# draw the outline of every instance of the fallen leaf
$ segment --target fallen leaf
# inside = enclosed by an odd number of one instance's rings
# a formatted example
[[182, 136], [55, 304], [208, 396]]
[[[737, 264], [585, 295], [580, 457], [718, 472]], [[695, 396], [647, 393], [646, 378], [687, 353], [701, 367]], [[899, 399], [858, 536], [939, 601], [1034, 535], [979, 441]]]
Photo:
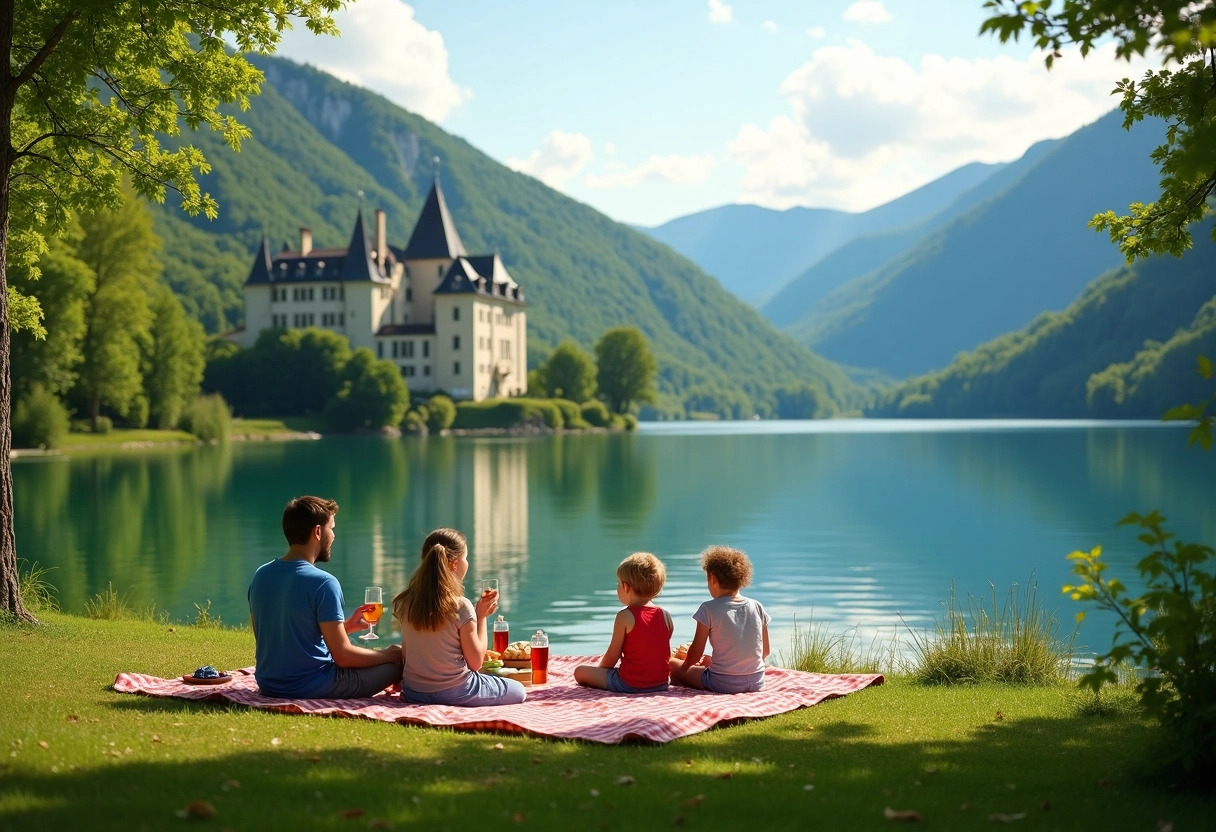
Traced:
[[885, 807], [883, 813], [886, 820], [893, 821], [918, 822], [923, 820], [921, 814], [914, 810], [895, 810], [889, 807]]
[[704, 794], [698, 794], [683, 801], [680, 805], [684, 808], [693, 808], [699, 806], [704, 802], [705, 798]]
[[191, 802], [186, 808], [186, 814], [190, 817], [200, 819], [207, 819], [216, 815], [216, 809], [210, 802], [203, 800], [197, 800]]
[[754, 764], [761, 764], [764, 762], [764, 758], [752, 756], [751, 761]]
[[72, 714], [66, 716], [66, 721], [71, 724], [76, 724], [79, 720], [79, 716]]
[[1112, 781], [1108, 778], [1103, 777], [1105, 778], [1101, 778], [1097, 781], [1098, 785], [1104, 788], [1108, 788], [1112, 785]]
[[571, 779], [578, 776], [578, 771], [573, 769], [567, 769], [560, 773], [560, 777], [567, 779]]
[[517, 812], [512, 815], [512, 820], [517, 823], [522, 823], [525, 819], [525, 815], [521, 812]]
[[808, 792], [814, 790], [815, 786], [812, 784], [806, 784], [803, 786], [803, 790]]
[[278, 746], [282, 744], [281, 738], [275, 737], [269, 742], [273, 746]]
[[693, 765], [693, 760], [689, 759], [685, 759], [683, 763], [687, 766], [689, 766]]
[[499, 742], [490, 747], [493, 750], [504, 750], [504, 744]]
[[160, 737], [156, 734], [153, 734], [151, 738], [151, 742], [156, 743], [161, 743], [162, 741]]
[[724, 779], [722, 780], [730, 779], [734, 776], [732, 772], [723, 772], [717, 775], [717, 779]]
[[598, 789], [591, 789], [589, 794], [593, 797], [598, 797], [600, 793], [599, 793]]
[[939, 773], [940, 769], [936, 767], [926, 768], [924, 773], [927, 775], [935, 775]]
[[532, 756], [529, 761], [533, 764], [539, 764], [543, 761], [542, 757], [538, 756]]
[[339, 817], [345, 819], [353, 819], [361, 817], [366, 813], [362, 808], [349, 808], [340, 811], [338, 814]]
[[391, 830], [394, 828], [391, 822], [383, 818], [376, 818], [369, 821], [368, 826], [369, 829], [378, 830]]
[[998, 710], [995, 713], [995, 721], [1003, 721], [1004, 717], [1002, 711]]
[[634, 785], [636, 781], [634, 777], [628, 775], [624, 775], [617, 778], [616, 784], [621, 786]]
[[321, 758], [317, 755], [312, 755], [306, 759], [314, 764], [320, 762]]
[[240, 788], [241, 784], [240, 782], [234, 779], [229, 779], [223, 783], [221, 787], [223, 791], [228, 791], [234, 789]]
[[1173, 832], [1174, 828], [1174, 825], [1172, 821], [1159, 820], [1157, 823], [1157, 828], [1158, 832]]
[[38, 743], [39, 747], [43, 748], [44, 749], [49, 749], [49, 744], [44, 740], [40, 740]]
[[681, 814], [674, 817], [671, 823], [676, 826], [682, 826], [685, 821], [685, 816]]
[[1025, 812], [1008, 814], [1002, 813], [994, 813], [989, 815], [989, 821], [996, 823], [1010, 823], [1023, 820], [1028, 816]]
[[1047, 801], [1042, 801], [1039, 806], [1040, 810], [1045, 811], [1049, 811], [1051, 808], [1051, 804]]
[[960, 805], [960, 810], [962, 811], [966, 811], [970, 809], [971, 807], [969, 803], [964, 803]]
[[493, 777], [489, 777], [482, 780], [482, 785], [487, 788], [492, 788], [500, 784], [501, 781], [497, 778]]

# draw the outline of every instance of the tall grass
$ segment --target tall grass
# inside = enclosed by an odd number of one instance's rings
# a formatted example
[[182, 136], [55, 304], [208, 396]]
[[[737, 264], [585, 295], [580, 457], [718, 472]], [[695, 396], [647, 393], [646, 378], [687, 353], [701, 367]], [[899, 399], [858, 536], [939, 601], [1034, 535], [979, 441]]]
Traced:
[[20, 564], [27, 563], [23, 559], [19, 562], [18, 581], [18, 590], [24, 608], [33, 614], [42, 611], [58, 611], [59, 607], [55, 588], [45, 577], [56, 567], [43, 567], [35, 561], [22, 568]]
[[107, 589], [100, 592], [85, 601], [84, 612], [87, 618], [98, 620], [135, 620], [159, 623], [168, 623], [169, 619], [168, 610], [158, 610], [154, 602], [142, 607], [137, 606], [130, 600], [129, 591], [119, 592], [115, 590], [112, 583], [108, 582]]
[[994, 584], [990, 584], [990, 607], [986, 599], [968, 595], [966, 606], [960, 604], [952, 585], [943, 617], [936, 620], [934, 632], [918, 634], [910, 628], [914, 679], [925, 683], [946, 684], [969, 682], [1001, 682], [1027, 684], [1046, 684], [1064, 681], [1068, 676], [1077, 630], [1066, 640], [1059, 636], [1060, 622], [1053, 611], [1048, 611], [1037, 594], [1037, 582], [1032, 578], [1022, 591], [1013, 583], [1003, 603], [999, 602]]
[[866, 644], [857, 626], [840, 633], [832, 634], [823, 622], [815, 622], [813, 616], [805, 627], [799, 626], [795, 615], [789, 653], [780, 650], [779, 659], [781, 666], [805, 672], [834, 674], [847, 673], [877, 673], [892, 674], [900, 671], [903, 665], [898, 635], [894, 630], [889, 640], [877, 634]]

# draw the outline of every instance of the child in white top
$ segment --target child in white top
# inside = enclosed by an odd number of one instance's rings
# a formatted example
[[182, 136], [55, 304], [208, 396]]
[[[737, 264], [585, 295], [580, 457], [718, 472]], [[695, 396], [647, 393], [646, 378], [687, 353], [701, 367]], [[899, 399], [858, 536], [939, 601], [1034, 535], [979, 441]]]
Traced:
[[[672, 683], [717, 693], [740, 693], [760, 690], [763, 685], [766, 659], [770, 652], [768, 626], [771, 618], [757, 601], [739, 595], [740, 590], [750, 584], [753, 570], [750, 561], [743, 552], [726, 546], [711, 546], [702, 553], [701, 566], [705, 571], [711, 600], [702, 604], [693, 616], [697, 623], [695, 635], [685, 657], [671, 659]], [[712, 657], [703, 655], [707, 640], [713, 648]]]

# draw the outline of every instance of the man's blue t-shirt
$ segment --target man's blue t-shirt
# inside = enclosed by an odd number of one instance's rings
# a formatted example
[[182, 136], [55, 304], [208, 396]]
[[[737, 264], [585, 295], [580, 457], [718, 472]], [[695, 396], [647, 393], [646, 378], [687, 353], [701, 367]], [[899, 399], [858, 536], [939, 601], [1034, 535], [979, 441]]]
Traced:
[[256, 643], [256, 679], [260, 690], [267, 695], [286, 698], [324, 698], [334, 680], [336, 666], [321, 634], [320, 623], [344, 620], [341, 586], [335, 577], [302, 560], [273, 560], [258, 568], [249, 587], [248, 596]]

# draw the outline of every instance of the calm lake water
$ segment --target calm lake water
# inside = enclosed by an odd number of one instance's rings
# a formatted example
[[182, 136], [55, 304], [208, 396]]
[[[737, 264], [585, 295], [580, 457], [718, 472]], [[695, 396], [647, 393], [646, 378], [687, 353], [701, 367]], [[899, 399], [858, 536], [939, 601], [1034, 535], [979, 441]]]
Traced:
[[[638, 434], [512, 438], [345, 438], [18, 460], [14, 464], [18, 552], [49, 567], [64, 610], [75, 611], [109, 583], [139, 604], [154, 603], [176, 618], [194, 620], [194, 604], [208, 600], [227, 624], [247, 621], [246, 588], [255, 567], [285, 551], [278, 520], [286, 499], [304, 492], [330, 496], [341, 504], [330, 570], [343, 582], [348, 611], [361, 602], [364, 585], [381, 585], [388, 598], [404, 587], [426, 532], [439, 525], [460, 528], [470, 537], [470, 578], [497, 577], [514, 639], [543, 627], [561, 652], [596, 653], [606, 646], [616, 608], [614, 566], [632, 550], [653, 551], [668, 564], [668, 582], [659, 602], [677, 618], [677, 640], [692, 638], [691, 614], [707, 594], [697, 554], [711, 542], [747, 550], [757, 569], [752, 594], [773, 614], [773, 649], [787, 649], [795, 616], [871, 636], [894, 633], [902, 619], [915, 628], [930, 626], [954, 583], [960, 596], [988, 594], [991, 581], [1002, 599], [1013, 581], [1025, 586], [1032, 574], [1070, 633], [1077, 606], [1058, 593], [1070, 576], [1065, 554], [1102, 543], [1115, 573], [1130, 580], [1144, 550], [1132, 530], [1114, 526], [1125, 513], [1159, 508], [1182, 539], [1216, 542], [1216, 458], [1186, 447], [1186, 430], [1154, 424], [844, 421], [646, 424]], [[1109, 646], [1112, 622], [1091, 616], [1083, 625], [1080, 643], [1100, 650]]]

